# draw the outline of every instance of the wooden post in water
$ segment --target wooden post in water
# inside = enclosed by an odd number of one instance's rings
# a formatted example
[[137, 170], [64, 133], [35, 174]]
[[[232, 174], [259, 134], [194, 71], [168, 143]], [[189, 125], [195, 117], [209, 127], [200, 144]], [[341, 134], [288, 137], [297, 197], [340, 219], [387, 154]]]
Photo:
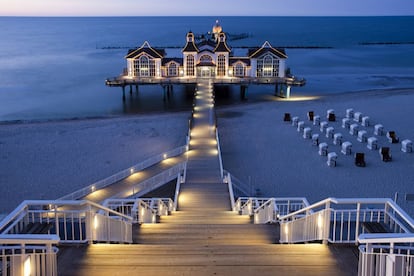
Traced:
[[122, 93], [123, 91], [122, 99], [124, 103], [126, 101], [125, 92], [125, 86], [122, 86]]
[[137, 84], [135, 85], [136, 89], [136, 94], [140, 93], [139, 92], [139, 85]]
[[277, 96], [278, 96], [279, 92], [279, 90], [278, 92], [279, 86], [277, 82], [275, 85], [274, 95]]
[[131, 86], [130, 84], [129, 89], [130, 87], [129, 92], [132, 97], [132, 85]]
[[286, 92], [286, 98], [290, 98], [291, 86], [287, 85]]

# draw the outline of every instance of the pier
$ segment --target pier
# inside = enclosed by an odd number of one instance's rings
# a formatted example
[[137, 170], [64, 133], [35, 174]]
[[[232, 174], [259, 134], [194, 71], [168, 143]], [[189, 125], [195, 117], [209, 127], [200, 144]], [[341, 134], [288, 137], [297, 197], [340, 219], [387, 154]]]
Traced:
[[232, 181], [232, 175], [223, 169], [219, 138], [214, 108], [213, 81], [204, 78], [195, 85], [194, 104], [190, 119], [188, 136], [186, 145], [154, 157], [82, 189], [56, 200], [24, 201], [0, 223], [1, 265], [3, 275], [122, 275], [132, 273], [144, 273], [150, 275], [258, 275], [377, 275], [382, 275], [386, 268], [390, 276], [413, 270], [411, 250], [406, 246], [414, 241], [414, 222], [396, 203], [389, 199], [350, 198], [346, 199], [329, 198], [310, 205], [306, 198], [234, 196], [238, 187]]

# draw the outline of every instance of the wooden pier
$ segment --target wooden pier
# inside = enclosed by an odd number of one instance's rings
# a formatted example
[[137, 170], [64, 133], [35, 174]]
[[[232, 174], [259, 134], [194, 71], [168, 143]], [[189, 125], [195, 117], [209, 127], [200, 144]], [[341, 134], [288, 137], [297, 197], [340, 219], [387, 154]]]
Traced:
[[[227, 185], [222, 182], [222, 171], [216, 137], [214, 110], [213, 83], [206, 80], [198, 82], [195, 97], [195, 104], [191, 131], [190, 148], [188, 153], [187, 178], [181, 187], [177, 210], [169, 216], [163, 217], [155, 224], [138, 224], [133, 227], [133, 244], [96, 244], [74, 247], [61, 247], [58, 257], [58, 275], [125, 275], [134, 274], [157, 275], [357, 275], [358, 262], [355, 246], [331, 246], [320, 244], [279, 245], [279, 226], [274, 224], [253, 224], [250, 217], [231, 211], [229, 190]], [[122, 183], [112, 186], [122, 187]], [[93, 201], [93, 197], [85, 197]], [[173, 162], [179, 161], [181, 157]]]
[[[248, 87], [252, 85], [261, 85], [274, 86], [275, 96], [290, 98], [291, 86], [303, 86], [307, 82], [303, 79], [299, 79], [291, 77], [280, 78], [276, 77], [270, 78], [236, 77], [226, 77], [224, 78], [207, 78], [215, 86], [226, 85], [239, 86], [241, 97], [245, 97]], [[126, 90], [128, 89], [130, 94], [132, 95], [134, 88], [137, 93], [140, 86], [147, 85], [160, 85], [163, 89], [164, 99], [168, 97], [173, 85], [195, 86], [198, 83], [206, 80], [206, 78], [183, 77], [171, 78], [165, 78], [161, 77], [157, 78], [139, 78], [135, 77], [133, 78], [124, 76], [113, 78], [109, 78], [105, 80], [105, 84], [110, 87], [122, 87], [122, 98], [124, 102], [126, 99]]]

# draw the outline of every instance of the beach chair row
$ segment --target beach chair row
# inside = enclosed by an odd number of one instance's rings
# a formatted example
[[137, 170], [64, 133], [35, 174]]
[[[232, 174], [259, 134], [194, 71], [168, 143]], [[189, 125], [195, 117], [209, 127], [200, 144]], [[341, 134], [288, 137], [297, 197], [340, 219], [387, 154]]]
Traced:
[[[342, 127], [349, 130], [349, 134], [356, 136], [358, 141], [362, 143], [367, 143], [367, 148], [371, 150], [378, 150], [382, 161], [388, 162], [392, 160], [390, 149], [389, 147], [379, 147], [377, 137], [368, 137], [366, 130], [359, 130], [359, 124], [351, 124], [351, 118], [354, 118], [354, 122], [359, 122], [364, 127], [370, 126], [370, 121], [368, 116], [364, 116], [364, 118], [360, 112], [353, 113], [353, 109], [346, 109], [346, 117], [342, 121]], [[293, 123], [291, 124], [297, 128], [297, 131], [302, 133], [304, 139], [312, 139], [312, 144], [319, 147], [319, 154], [328, 157], [327, 164], [330, 166], [336, 166], [336, 162], [337, 156], [336, 152], [328, 152], [328, 143], [319, 143], [319, 134], [312, 134], [312, 128], [306, 127], [304, 121], [299, 121], [299, 117], [295, 117], [291, 118], [290, 113], [285, 113], [284, 117], [284, 121]], [[348, 141], [343, 142], [343, 135], [340, 133], [335, 133], [335, 129], [325, 121], [321, 122], [319, 116], [310, 111], [308, 114], [309, 121], [312, 121], [313, 125], [319, 127], [320, 132], [325, 134], [326, 138], [329, 138], [333, 140], [333, 144], [341, 146], [341, 152], [345, 155], [351, 155], [352, 143]], [[358, 151], [355, 155], [355, 165], [362, 167], [365, 167], [364, 153]], [[412, 143], [409, 139], [402, 141], [402, 151], [407, 153], [412, 151]], [[330, 123], [336, 121], [335, 113], [333, 109], [327, 111], [327, 119]], [[375, 127], [374, 135], [380, 136], [384, 135], [384, 129], [382, 125], [378, 124]], [[395, 137], [394, 132], [388, 132], [387, 135], [388, 139], [391, 143], [395, 143]]]
[[[356, 137], [357, 141], [364, 143], [367, 143], [367, 148], [371, 150], [376, 150], [380, 148], [378, 144], [378, 139], [376, 136], [383, 136], [385, 133], [384, 128], [382, 124], [376, 124], [374, 127], [374, 136], [369, 137], [368, 131], [364, 129], [360, 129], [360, 125], [355, 122], [361, 123], [361, 126], [366, 127], [370, 126], [370, 118], [367, 116], [362, 116], [362, 112], [356, 112], [354, 113], [352, 108], [346, 110], [346, 118], [342, 118], [342, 128], [349, 131], [349, 134]], [[330, 126], [327, 121], [321, 121], [318, 115], [315, 116], [313, 110], [307, 113], [309, 121], [312, 121], [313, 125], [320, 127], [320, 132], [325, 133], [327, 138], [332, 138], [335, 145], [340, 144], [341, 146], [343, 137], [342, 133], [335, 133], [334, 127]], [[317, 143], [319, 136], [315, 134], [312, 135], [312, 129], [309, 127], [305, 127], [305, 121], [299, 121], [299, 117], [291, 117], [289, 113], [285, 113], [284, 121], [292, 122], [293, 126], [297, 127], [298, 131], [303, 132], [304, 138], [312, 139]], [[401, 151], [407, 153], [413, 152], [413, 144], [411, 140], [406, 139], [401, 142]], [[395, 131], [388, 131], [386, 134], [387, 138], [390, 143], [398, 143], [400, 139], [396, 136]], [[328, 121], [332, 122], [336, 121], [335, 111], [332, 108], [327, 111], [327, 116]], [[351, 118], [353, 118], [354, 123], [351, 122]]]

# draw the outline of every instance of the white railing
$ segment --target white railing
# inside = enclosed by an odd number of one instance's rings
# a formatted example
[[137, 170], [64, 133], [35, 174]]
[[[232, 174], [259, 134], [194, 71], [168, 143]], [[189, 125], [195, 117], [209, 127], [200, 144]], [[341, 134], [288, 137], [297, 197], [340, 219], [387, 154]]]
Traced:
[[216, 136], [217, 148], [219, 161], [220, 171], [220, 175], [222, 180], [224, 175], [223, 170], [223, 165], [221, 151], [220, 143], [218, 133], [217, 127], [216, 129]]
[[74, 192], [59, 198], [59, 200], [75, 200], [80, 199], [91, 193], [108, 186], [111, 185], [140, 171], [156, 164], [168, 158], [174, 157], [180, 155], [184, 153], [188, 150], [188, 144], [162, 154], [157, 155], [135, 165], [131, 167], [113, 175], [85, 187]]
[[229, 172], [225, 170], [223, 170], [223, 174], [226, 175], [228, 175], [227, 174], [231, 176], [231, 180], [232, 184], [233, 192], [235, 194], [247, 196], [249, 195], [249, 193], [245, 187], [247, 186], [244, 183]]
[[231, 207], [233, 211], [237, 211], [236, 208], [235, 200], [234, 198], [233, 187], [231, 174], [229, 172], [225, 172], [224, 179], [223, 177], [223, 182], [228, 184], [228, 188], [230, 199]]
[[60, 239], [60, 243], [83, 243], [95, 241], [121, 242], [132, 243], [132, 218], [121, 213], [92, 202], [84, 200], [74, 201], [67, 201], [58, 200], [54, 201], [38, 200], [36, 201], [24, 201], [0, 223], [0, 233], [5, 235], [16, 234], [26, 234], [39, 233], [47, 235], [57, 235]]
[[133, 223], [157, 223], [156, 218], [159, 216], [165, 216], [169, 215], [171, 211], [174, 211], [174, 202], [169, 198], [137, 198], [135, 199], [109, 199], [104, 201], [103, 205], [108, 208], [116, 211], [133, 218]]
[[176, 185], [174, 197], [174, 202], [173, 211], [175, 211], [177, 210], [178, 202], [179, 195], [181, 187], [181, 184], [185, 182], [186, 174], [186, 168], [185, 166], [183, 174], [178, 175], [176, 183]]
[[53, 276], [57, 275], [57, 254], [58, 250], [55, 246], [59, 241], [59, 237], [55, 235], [0, 235], [0, 275], [6, 276], [21, 275], [34, 275], [32, 276], [42, 275]]
[[414, 275], [414, 234], [381, 234], [361, 234], [357, 240], [363, 245], [359, 245], [359, 259], [358, 276], [381, 276]]
[[178, 179], [186, 167], [186, 162], [184, 161], [152, 177], [140, 182], [121, 192], [111, 197], [114, 198], [136, 198], [140, 197], [153, 190], [173, 180], [178, 177]]
[[394, 202], [390, 199], [379, 198], [375, 199], [356, 198], [344, 199], [329, 198], [292, 213], [280, 217], [281, 237], [280, 242], [285, 243], [291, 243], [321, 240], [325, 242], [338, 243], [356, 243], [359, 234], [369, 231], [369, 224], [376, 223], [385, 229], [389, 232], [400, 233], [411, 233], [414, 229], [414, 221]]
[[[280, 217], [304, 208], [309, 205], [309, 204], [306, 198], [295, 197], [291, 198], [267, 198], [245, 197], [239, 197], [235, 204], [235, 210], [244, 215], [257, 216], [257, 223], [261, 223], [274, 222], [278, 221]], [[272, 218], [271, 221], [264, 221], [263, 218]]]

